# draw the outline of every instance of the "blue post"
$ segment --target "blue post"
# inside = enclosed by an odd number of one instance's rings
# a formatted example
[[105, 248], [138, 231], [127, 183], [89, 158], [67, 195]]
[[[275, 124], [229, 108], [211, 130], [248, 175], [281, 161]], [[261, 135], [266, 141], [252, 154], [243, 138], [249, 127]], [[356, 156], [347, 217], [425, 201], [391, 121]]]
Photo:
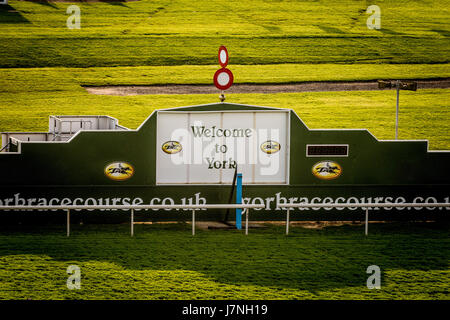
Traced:
[[[237, 178], [236, 197], [236, 204], [242, 204], [242, 174], [240, 173], [237, 174]], [[236, 209], [236, 225], [237, 229], [241, 229], [242, 227], [242, 209]]]

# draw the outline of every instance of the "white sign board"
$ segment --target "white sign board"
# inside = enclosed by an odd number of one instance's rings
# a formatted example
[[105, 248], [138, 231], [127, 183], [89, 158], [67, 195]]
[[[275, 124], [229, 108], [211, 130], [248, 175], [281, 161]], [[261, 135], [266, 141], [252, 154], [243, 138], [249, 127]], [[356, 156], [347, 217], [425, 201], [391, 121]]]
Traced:
[[279, 110], [273, 111], [216, 111], [208, 112], [194, 111], [190, 112], [180, 111], [159, 111], [157, 115], [157, 155], [156, 176], [157, 184], [231, 184], [237, 167], [239, 173], [243, 173], [243, 184], [288, 184], [289, 120], [289, 111]]

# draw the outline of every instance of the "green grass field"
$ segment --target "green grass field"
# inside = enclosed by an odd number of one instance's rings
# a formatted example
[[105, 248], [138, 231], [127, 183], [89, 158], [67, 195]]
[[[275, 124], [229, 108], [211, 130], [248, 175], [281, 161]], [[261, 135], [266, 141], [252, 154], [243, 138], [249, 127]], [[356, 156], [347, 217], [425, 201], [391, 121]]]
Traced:
[[[122, 3], [80, 3], [82, 24], [81, 29], [68, 30], [66, 24], [68, 3], [35, 3], [11, 0], [9, 6], [17, 12], [0, 11], [1, 28], [0, 63], [0, 131], [45, 131], [49, 114], [107, 114], [118, 118], [126, 127], [135, 128], [155, 109], [218, 101], [216, 95], [190, 95], [117, 97], [95, 96], [86, 93], [80, 85], [157, 84], [184, 83], [212, 84], [212, 76], [218, 65], [216, 53], [219, 45], [226, 44], [230, 53], [230, 69], [234, 72], [236, 83], [286, 83], [306, 81], [342, 81], [386, 79], [390, 78], [415, 79], [450, 78], [448, 8], [443, 1], [411, 1], [406, 5], [397, 1], [378, 1], [382, 11], [382, 30], [368, 30], [366, 24], [365, 1], [297, 1], [291, 2], [255, 1], [251, 3], [198, 1], [194, 3], [185, 1], [142, 1]], [[393, 139], [395, 94], [391, 92], [340, 92], [336, 93], [260, 94], [242, 94], [228, 95], [227, 101], [240, 103], [294, 108], [311, 128], [368, 128], [378, 139]], [[415, 93], [401, 92], [400, 137], [404, 139], [430, 139], [430, 149], [450, 149], [450, 142], [447, 136], [449, 119], [447, 90], [421, 90]]]
[[[66, 8], [73, 3], [34, 2], [10, 0], [8, 6], [0, 6], [0, 131], [48, 131], [48, 115], [101, 114], [117, 117], [122, 125], [135, 129], [156, 109], [217, 102], [218, 95], [168, 95], [104, 96], [88, 94], [82, 85], [212, 84], [213, 72], [218, 68], [217, 51], [220, 45], [227, 46], [236, 83], [290, 83], [308, 81], [347, 81], [389, 79], [450, 79], [450, 2], [440, 0], [414, 1], [374, 1], [381, 9], [381, 30], [369, 30], [366, 26], [368, 1], [357, 0], [281, 1], [151, 1], [147, 0], [119, 3], [94, 2], [76, 3], [81, 8], [81, 29], [68, 30]], [[198, 231], [195, 237], [190, 236], [190, 225], [137, 225], [135, 238], [129, 237], [129, 225], [73, 225], [71, 238], [66, 238], [63, 223], [51, 226], [0, 226], [0, 299], [450, 299], [449, 224], [375, 224], [370, 226], [370, 236], [365, 238], [362, 226], [329, 227], [322, 230], [295, 228], [287, 238], [280, 225], [251, 231], [248, 237], [237, 231]], [[263, 94], [227, 94], [227, 102], [287, 108], [292, 108], [310, 128], [367, 128], [379, 139], [393, 139], [395, 122], [395, 91], [354, 91]], [[401, 91], [399, 139], [427, 139], [431, 150], [450, 150], [450, 91], [446, 89], [426, 89], [415, 92]], [[66, 268], [73, 264], [81, 266], [82, 290], [66, 289]], [[368, 265], [379, 265], [382, 271], [382, 289], [373, 291], [366, 288]]]
[[[1, 228], [0, 238], [0, 299], [448, 299], [450, 288], [450, 232], [445, 224], [370, 224], [368, 237], [364, 236], [363, 226], [328, 227], [321, 230], [315, 230], [293, 227], [289, 236], [284, 236], [284, 227], [269, 226], [265, 229], [250, 229], [248, 236], [233, 230], [198, 231], [194, 237], [190, 233], [190, 225], [136, 225], [134, 239], [129, 234], [129, 224], [119, 225], [73, 226], [70, 239], [65, 236], [64, 225], [54, 226]], [[68, 276], [66, 270], [69, 265], [78, 265], [81, 269], [81, 290], [67, 290], [66, 283]], [[381, 270], [381, 289], [368, 289], [366, 283], [368, 276], [366, 270], [369, 265], [378, 265]]]
[[[184, 68], [176, 66], [172, 67], [138, 67], [71, 69], [60, 68], [32, 69], [0, 69], [0, 74], [7, 80], [0, 95], [0, 131], [48, 131], [48, 114], [105, 114], [118, 118], [121, 124], [133, 129], [138, 127], [155, 109], [210, 103], [218, 101], [218, 95], [150, 95], [128, 96], [105, 96], [88, 94], [80, 85], [91, 84], [127, 84], [183, 83], [184, 78], [193, 79], [187, 83], [208, 83], [208, 79], [214, 69], [209, 66], [193, 66]], [[355, 91], [351, 92], [321, 92], [265, 94], [227, 94], [227, 102], [260, 105], [294, 109], [310, 128], [367, 128], [379, 139], [393, 139], [395, 132], [395, 106], [396, 96], [394, 91]], [[446, 89], [428, 89], [415, 92], [402, 91], [399, 135], [400, 139], [429, 139], [431, 149], [450, 150], [450, 138], [447, 134], [450, 130], [450, 92]], [[434, 65], [430, 67], [419, 65], [393, 65], [383, 70], [382, 66], [372, 66], [370, 74], [350, 66], [321, 65], [314, 68], [322, 71], [310, 76], [313, 66], [287, 65], [284, 71], [277, 73], [273, 66], [251, 67], [270, 70], [271, 74], [276, 74], [280, 84], [288, 81], [290, 70], [309, 69], [302, 78], [291, 77], [298, 81], [351, 78], [367, 80], [371, 75], [381, 79], [390, 72], [406, 77], [409, 70], [420, 72], [432, 78], [439, 74], [448, 74], [447, 65]], [[247, 66], [237, 66], [236, 73], [242, 75], [242, 82], [251, 82], [259, 77], [257, 70], [246, 73]], [[261, 81], [269, 80], [270, 76], [266, 74]], [[334, 68], [341, 72], [333, 73]], [[343, 72], [348, 67], [349, 73]]]

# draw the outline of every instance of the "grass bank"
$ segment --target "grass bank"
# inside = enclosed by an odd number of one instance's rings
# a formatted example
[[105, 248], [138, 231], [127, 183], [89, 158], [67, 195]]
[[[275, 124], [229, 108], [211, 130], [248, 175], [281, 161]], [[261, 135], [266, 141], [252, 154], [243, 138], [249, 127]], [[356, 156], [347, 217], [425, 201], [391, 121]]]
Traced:
[[[193, 66], [189, 67], [137, 67], [70, 69], [62, 68], [0, 69], [1, 80], [3, 90], [0, 94], [0, 131], [48, 131], [48, 115], [90, 115], [105, 114], [118, 118], [122, 124], [130, 128], [136, 128], [156, 109], [209, 103], [218, 101], [218, 95], [151, 95], [129, 96], [100, 96], [87, 93], [81, 84], [130, 84], [177, 83], [210, 83], [214, 66]], [[355, 91], [353, 92], [317, 92], [266, 94], [227, 94], [227, 101], [238, 103], [287, 108], [293, 108], [310, 128], [367, 128], [379, 139], [394, 139], [396, 95], [394, 91]], [[400, 98], [400, 121], [399, 138], [404, 139], [426, 139], [430, 141], [430, 149], [450, 149], [450, 139], [448, 135], [450, 128], [450, 92], [446, 89], [427, 89], [414, 92], [402, 91]], [[389, 68], [374, 66], [371, 73], [347, 65], [341, 69], [334, 65], [325, 66], [314, 70], [312, 66], [296, 65], [288, 65], [278, 68], [274, 66], [236, 66], [235, 71], [240, 82], [256, 82], [298, 80], [330, 80], [384, 78], [390, 75], [402, 78], [412, 74], [418, 75], [421, 69], [431, 78], [441, 74], [447, 74], [448, 65], [436, 65], [434, 69], [426, 66], [393, 66]], [[305, 70], [301, 74], [291, 70]], [[298, 75], [290, 78], [290, 74]]]
[[235, 1], [188, 1], [184, 0], [168, 1], [141, 1], [121, 3], [92, 2], [88, 3], [79, 2], [81, 29], [67, 29], [68, 15], [65, 10], [73, 3], [33, 2], [10, 0], [9, 5], [0, 7], [0, 67], [43, 67], [54, 66], [77, 67], [108, 66], [169, 65], [206, 65], [217, 64], [216, 52], [220, 45], [226, 45], [230, 53], [230, 63], [240, 64], [325, 63], [448, 63], [449, 40], [450, 30], [448, 26], [449, 8], [445, 1], [376, 1], [381, 10], [381, 29], [368, 29], [366, 23], [370, 15], [366, 13], [367, 1], [288, 1], [278, 2], [258, 0], [249, 2]]

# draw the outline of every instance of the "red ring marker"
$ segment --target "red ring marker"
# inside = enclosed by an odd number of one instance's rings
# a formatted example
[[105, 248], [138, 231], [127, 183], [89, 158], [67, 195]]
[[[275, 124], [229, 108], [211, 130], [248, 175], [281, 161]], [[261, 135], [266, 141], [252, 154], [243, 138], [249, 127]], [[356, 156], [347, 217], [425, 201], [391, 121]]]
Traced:
[[232, 73], [228, 68], [223, 68], [216, 71], [213, 78], [215, 86], [219, 89], [222, 90], [226, 90], [232, 86], [234, 78]]
[[224, 68], [228, 65], [229, 55], [228, 57], [228, 52], [225, 46], [221, 46], [219, 49], [218, 53], [218, 57], [219, 63], [222, 68]]

